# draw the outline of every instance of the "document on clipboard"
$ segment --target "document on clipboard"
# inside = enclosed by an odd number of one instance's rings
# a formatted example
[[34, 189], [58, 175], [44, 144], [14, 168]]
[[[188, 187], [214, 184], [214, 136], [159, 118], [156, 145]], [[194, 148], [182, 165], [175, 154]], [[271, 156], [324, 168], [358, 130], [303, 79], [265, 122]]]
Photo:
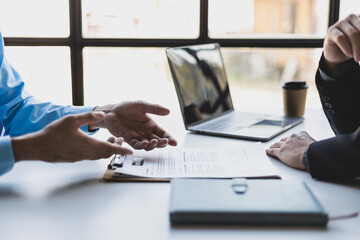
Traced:
[[253, 143], [236, 147], [222, 148], [188, 148], [184, 149], [178, 148], [172, 148], [158, 149], [148, 152], [140, 151], [131, 156], [127, 156], [115, 155], [112, 159], [104, 176], [104, 180], [115, 181], [169, 181], [173, 178], [235, 178], [239, 177], [250, 178], [280, 178], [276, 169], [266, 155], [261, 143]]

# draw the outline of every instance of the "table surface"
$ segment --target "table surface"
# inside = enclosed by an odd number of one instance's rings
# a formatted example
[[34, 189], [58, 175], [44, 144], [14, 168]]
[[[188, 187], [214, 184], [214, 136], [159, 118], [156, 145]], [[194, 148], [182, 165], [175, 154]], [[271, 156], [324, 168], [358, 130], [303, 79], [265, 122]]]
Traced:
[[[359, 239], [360, 233], [360, 217], [329, 222], [327, 228], [281, 227], [203, 226], [172, 227], [169, 221], [169, 206], [170, 184], [166, 183], [132, 182], [111, 183], [101, 180], [110, 159], [102, 159], [97, 161], [83, 161], [75, 163], [61, 163], [51, 164], [38, 161], [17, 163], [11, 172], [0, 177], [0, 239], [109, 239], [113, 238], [126, 239], [207, 239], [296, 239]], [[270, 158], [284, 180], [301, 180], [306, 182], [323, 205], [330, 216], [349, 214], [360, 210], [360, 181], [356, 180], [338, 183], [313, 180], [308, 173], [290, 168], [275, 159]], [[155, 119], [163, 126], [179, 141], [179, 147], [189, 148], [194, 147], [203, 147], [208, 148], [226, 146], [234, 146], [248, 142], [243, 140], [199, 135], [190, 133], [185, 130], [181, 119], [180, 112], [175, 110], [170, 116]], [[270, 141], [262, 144], [266, 148], [271, 144], [290, 134], [304, 130], [308, 131], [315, 139], [319, 140], [334, 136], [321, 109], [307, 109], [303, 123]], [[108, 131], [102, 130], [95, 137], [106, 140]], [[281, 109], [275, 109], [268, 112], [281, 112]]]

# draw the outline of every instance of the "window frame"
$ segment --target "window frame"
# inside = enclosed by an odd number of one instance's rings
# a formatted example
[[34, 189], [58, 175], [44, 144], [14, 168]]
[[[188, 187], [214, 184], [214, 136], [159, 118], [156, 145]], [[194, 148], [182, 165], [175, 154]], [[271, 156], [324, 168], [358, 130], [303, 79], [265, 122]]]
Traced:
[[[4, 37], [5, 46], [64, 46], [70, 48], [71, 62], [72, 96], [73, 105], [80, 106], [84, 105], [84, 84], [83, 61], [83, 56], [82, 52], [85, 47], [171, 47], [185, 45], [197, 44], [213, 42], [219, 42], [222, 47], [236, 47], [279, 48], [322, 48], [324, 39], [322, 38], [315, 38], [303, 39], [299, 38], [285, 39], [278, 38], [274, 39], [270, 38], [263, 39], [249, 38], [244, 39], [212, 38], [208, 37], [208, 0], [200, 0], [200, 16], [199, 37], [194, 39], [155, 39], [117, 38], [113, 39], [105, 38], [82, 38], [82, 21], [81, 0], [69, 0], [70, 35], [66, 38], [34, 38], [12, 37]], [[341, 0], [330, 0], [328, 26], [332, 25], [339, 20], [340, 2]]]

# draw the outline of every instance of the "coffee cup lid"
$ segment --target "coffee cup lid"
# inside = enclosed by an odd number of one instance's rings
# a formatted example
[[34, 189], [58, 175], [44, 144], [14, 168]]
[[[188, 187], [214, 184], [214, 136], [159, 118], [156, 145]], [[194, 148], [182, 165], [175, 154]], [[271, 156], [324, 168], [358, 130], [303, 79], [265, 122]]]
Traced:
[[305, 81], [294, 81], [292, 82], [286, 82], [282, 87], [285, 89], [306, 89], [309, 87], [307, 86]]

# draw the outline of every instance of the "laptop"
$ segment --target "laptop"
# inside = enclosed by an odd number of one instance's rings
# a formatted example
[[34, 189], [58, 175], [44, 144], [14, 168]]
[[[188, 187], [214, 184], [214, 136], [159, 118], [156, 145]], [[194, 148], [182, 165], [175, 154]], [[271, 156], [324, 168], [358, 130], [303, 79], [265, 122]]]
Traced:
[[184, 123], [187, 130], [197, 133], [259, 141], [267, 141], [305, 120], [301, 117], [292, 117], [258, 114], [236, 111], [233, 106], [231, 95], [219, 44], [215, 43], [205, 44], [167, 48], [166, 53], [172, 76], [173, 81], [175, 86]]

